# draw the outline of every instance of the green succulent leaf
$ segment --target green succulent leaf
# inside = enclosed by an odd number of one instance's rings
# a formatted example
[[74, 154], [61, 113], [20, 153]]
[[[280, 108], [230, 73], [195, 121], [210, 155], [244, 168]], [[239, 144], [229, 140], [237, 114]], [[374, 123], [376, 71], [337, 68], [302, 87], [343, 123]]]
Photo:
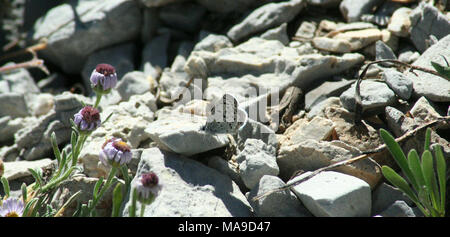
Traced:
[[124, 186], [120, 183], [117, 183], [117, 184], [113, 191], [113, 202], [112, 213], [112, 217], [119, 217], [121, 205], [123, 200], [123, 193], [122, 186]]
[[24, 183], [23, 182], [21, 186], [22, 198], [23, 202], [26, 202], [27, 198], [27, 185]]
[[393, 136], [387, 131], [383, 129], [380, 129], [380, 135], [382, 138], [388, 149], [396, 162], [402, 170], [414, 188], [418, 191], [419, 187], [417, 183], [414, 178], [414, 176], [412, 172], [409, 167], [407, 159], [400, 146], [395, 140]]
[[431, 61], [431, 64], [440, 75], [450, 80], [450, 67], [447, 66], [447, 67], [441, 65], [435, 62]]
[[404, 179], [394, 171], [394, 170], [387, 166], [382, 166], [382, 173], [385, 178], [395, 186], [398, 188], [408, 196], [413, 202], [418, 203], [419, 203], [419, 201], [416, 195], [413, 191], [409, 186], [405, 179]]
[[425, 151], [422, 155], [422, 171], [424, 175], [425, 182], [427, 190], [430, 195], [432, 203], [433, 203], [433, 207], [436, 207], [438, 202], [439, 203], [441, 202], [437, 200], [441, 198], [440, 197], [435, 195], [437, 195], [437, 188], [434, 171], [433, 164], [433, 160], [432, 155], [430, 151]]
[[416, 181], [419, 187], [419, 189], [415, 191], [419, 192], [423, 189], [425, 188], [425, 182], [423, 174], [419, 156], [416, 150], [415, 149], [411, 149], [408, 155], [408, 163], [411, 171], [412, 171], [414, 178]]
[[29, 216], [29, 212], [30, 208], [32, 208], [34, 204], [38, 201], [38, 198], [33, 198], [33, 199], [26, 203], [25, 207], [24, 208], [23, 215], [25, 216]]
[[425, 137], [424, 150], [424, 151], [429, 150], [431, 141], [431, 128], [427, 128]]
[[438, 178], [439, 182], [440, 192], [440, 202], [441, 200], [440, 207], [440, 212], [444, 212], [443, 214], [445, 214], [445, 209], [446, 191], [446, 164], [443, 152], [440, 145], [436, 145], [435, 147], [434, 145], [434, 149], [436, 160], [436, 165]]
[[3, 191], [4, 189], [5, 196], [8, 196], [9, 198], [10, 194], [10, 188], [8, 180], [7, 181], [6, 177], [1, 177], [1, 182], [3, 186]]
[[39, 188], [43, 186], [43, 182], [42, 175], [40, 171], [40, 169], [36, 169], [28, 168], [28, 170], [32, 175], [34, 177], [35, 181]]
[[102, 177], [100, 177], [98, 181], [96, 183], [93, 191], [93, 195], [94, 199], [96, 199], [101, 185], [102, 185], [104, 178]]
[[51, 143], [53, 150], [53, 151], [58, 162], [58, 165], [61, 161], [61, 153], [58, 147], [56, 139], [56, 135], [55, 132], [52, 132], [51, 137]]

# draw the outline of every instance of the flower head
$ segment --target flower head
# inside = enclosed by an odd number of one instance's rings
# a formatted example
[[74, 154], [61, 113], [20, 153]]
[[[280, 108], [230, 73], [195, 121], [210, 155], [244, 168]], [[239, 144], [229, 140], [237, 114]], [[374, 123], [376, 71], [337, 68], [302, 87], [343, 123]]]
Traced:
[[93, 88], [97, 93], [104, 94], [109, 93], [110, 89], [116, 86], [117, 82], [117, 75], [114, 67], [108, 64], [98, 64], [94, 70], [93, 71], [90, 78], [91, 84]]
[[23, 214], [24, 209], [24, 205], [22, 201], [18, 199], [9, 197], [4, 201], [3, 202], [1, 207], [0, 208], [0, 216], [5, 217], [21, 217]]
[[117, 167], [124, 164], [128, 164], [131, 160], [132, 158], [132, 154], [130, 146], [119, 138], [113, 138], [108, 140], [107, 140], [102, 147], [102, 151], [101, 151], [99, 156], [100, 160], [105, 166], [112, 165]]
[[149, 204], [157, 197], [160, 192], [162, 188], [162, 186], [157, 175], [153, 172], [148, 172], [150, 173], [145, 173], [139, 176], [135, 181], [135, 186], [137, 193], [137, 199], [141, 202], [145, 204]]
[[88, 106], [87, 106], [82, 109], [76, 114], [74, 116], [74, 122], [78, 127], [81, 131], [85, 131], [90, 132], [94, 130], [100, 126], [101, 124], [100, 115], [99, 111], [95, 108]]

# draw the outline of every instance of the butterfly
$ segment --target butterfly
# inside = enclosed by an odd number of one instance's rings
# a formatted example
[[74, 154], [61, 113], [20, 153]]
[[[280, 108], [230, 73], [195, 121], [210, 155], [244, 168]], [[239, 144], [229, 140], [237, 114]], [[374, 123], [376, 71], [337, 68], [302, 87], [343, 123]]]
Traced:
[[207, 115], [208, 115], [206, 123], [202, 130], [213, 133], [236, 133], [240, 129], [247, 123], [248, 119], [248, 115], [246, 111], [240, 108], [237, 99], [233, 96], [229, 94], [223, 94], [222, 98], [209, 105], [207, 109]]

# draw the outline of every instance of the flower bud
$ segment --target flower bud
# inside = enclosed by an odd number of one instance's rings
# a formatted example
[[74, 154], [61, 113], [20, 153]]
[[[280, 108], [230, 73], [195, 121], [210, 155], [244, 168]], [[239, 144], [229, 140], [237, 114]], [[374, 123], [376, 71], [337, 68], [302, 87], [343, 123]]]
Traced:
[[87, 106], [82, 109], [76, 114], [74, 116], [74, 123], [77, 125], [80, 132], [91, 132], [97, 128], [101, 125], [100, 115], [99, 111], [95, 108], [88, 106]]
[[98, 64], [92, 73], [90, 78], [91, 84], [92, 87], [95, 92], [101, 94], [106, 94], [110, 92], [111, 88], [115, 87], [117, 83], [117, 75], [114, 67], [108, 64]]

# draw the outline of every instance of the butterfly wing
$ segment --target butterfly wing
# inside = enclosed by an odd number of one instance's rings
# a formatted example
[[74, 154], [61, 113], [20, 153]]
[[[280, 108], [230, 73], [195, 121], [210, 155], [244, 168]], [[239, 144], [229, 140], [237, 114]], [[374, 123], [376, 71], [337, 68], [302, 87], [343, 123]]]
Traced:
[[213, 104], [213, 105], [209, 111], [210, 111], [205, 128], [206, 131], [217, 133], [226, 133], [235, 132], [238, 127], [237, 118], [238, 120], [238, 107], [239, 105], [237, 99], [233, 96], [229, 94], [224, 94], [222, 98]]

